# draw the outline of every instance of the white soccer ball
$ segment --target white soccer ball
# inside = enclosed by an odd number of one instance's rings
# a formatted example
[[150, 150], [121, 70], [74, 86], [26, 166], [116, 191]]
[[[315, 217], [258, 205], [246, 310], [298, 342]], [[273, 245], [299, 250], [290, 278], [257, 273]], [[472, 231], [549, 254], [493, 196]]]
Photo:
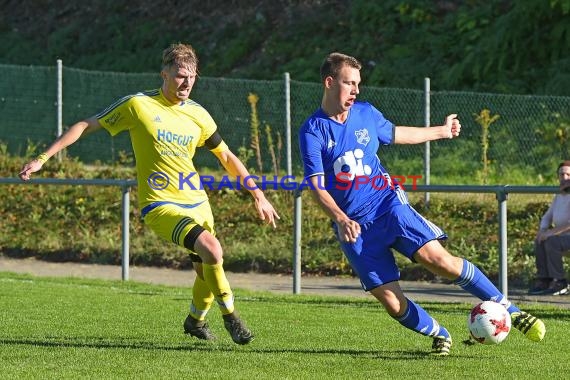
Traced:
[[511, 318], [509, 313], [503, 305], [492, 301], [484, 301], [473, 307], [468, 318], [467, 324], [472, 338], [478, 342], [486, 345], [499, 344], [507, 338], [511, 328]]

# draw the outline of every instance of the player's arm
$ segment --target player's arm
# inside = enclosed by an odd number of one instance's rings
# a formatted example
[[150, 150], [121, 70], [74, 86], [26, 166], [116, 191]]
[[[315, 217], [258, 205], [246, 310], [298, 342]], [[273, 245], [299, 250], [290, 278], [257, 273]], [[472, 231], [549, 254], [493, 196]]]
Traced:
[[45, 162], [51, 157], [70, 145], [76, 142], [80, 137], [93, 132], [101, 128], [99, 121], [93, 117], [78, 122], [73, 125], [51, 144], [47, 150], [34, 159], [25, 164], [19, 173], [20, 178], [25, 181], [30, 179], [32, 173], [39, 171]]
[[228, 149], [220, 151], [212, 150], [222, 165], [229, 174], [240, 179], [244, 187], [250, 192], [254, 199], [256, 208], [258, 212], [260, 219], [265, 221], [276, 229], [276, 219], [280, 219], [272, 204], [267, 200], [263, 192], [259, 189], [246, 168], [240, 160]]
[[394, 144], [416, 144], [434, 140], [449, 138], [450, 139], [459, 136], [461, 125], [456, 114], [451, 114], [446, 117], [445, 124], [440, 126], [433, 126], [428, 128], [424, 127], [395, 126], [395, 131]]
[[321, 175], [315, 175], [308, 178], [311, 186], [311, 194], [315, 200], [323, 210], [338, 226], [341, 239], [346, 242], [354, 243], [361, 232], [361, 226], [355, 221], [350, 219], [338, 206], [330, 194], [326, 190], [323, 185], [324, 177]]

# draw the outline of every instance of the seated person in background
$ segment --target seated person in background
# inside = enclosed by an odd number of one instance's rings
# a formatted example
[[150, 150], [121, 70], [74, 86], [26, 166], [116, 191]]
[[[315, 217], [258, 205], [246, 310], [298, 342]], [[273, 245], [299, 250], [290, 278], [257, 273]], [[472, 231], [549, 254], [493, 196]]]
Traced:
[[565, 275], [563, 263], [563, 256], [570, 254], [570, 160], [561, 162], [558, 168], [558, 175], [560, 186], [560, 193], [555, 195], [552, 203], [549, 208], [543, 216], [540, 223], [540, 227], [535, 240], [535, 250], [537, 273], [536, 283], [533, 288], [529, 290], [529, 294], [536, 295], [561, 295], [566, 294], [570, 291]]

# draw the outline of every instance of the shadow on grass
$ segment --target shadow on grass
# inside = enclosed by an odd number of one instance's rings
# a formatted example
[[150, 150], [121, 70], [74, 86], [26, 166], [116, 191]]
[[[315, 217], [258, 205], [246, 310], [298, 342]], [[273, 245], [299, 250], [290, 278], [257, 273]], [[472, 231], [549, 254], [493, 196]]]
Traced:
[[413, 350], [376, 350], [305, 348], [256, 348], [249, 346], [247, 350], [242, 350], [238, 348], [240, 346], [222, 346], [208, 342], [194, 341], [188, 344], [177, 345], [175, 344], [161, 344], [145, 341], [119, 342], [93, 337], [93, 341], [77, 340], [71, 339], [53, 340], [37, 339], [31, 338], [13, 339], [0, 338], [0, 344], [5, 345], [20, 345], [51, 348], [86, 348], [109, 349], [128, 349], [178, 351], [222, 352], [243, 353], [263, 353], [267, 354], [284, 353], [291, 353], [319, 355], [342, 355], [363, 357], [364, 356], [373, 359], [381, 359], [404, 360], [409, 359], [436, 358], [427, 351]]

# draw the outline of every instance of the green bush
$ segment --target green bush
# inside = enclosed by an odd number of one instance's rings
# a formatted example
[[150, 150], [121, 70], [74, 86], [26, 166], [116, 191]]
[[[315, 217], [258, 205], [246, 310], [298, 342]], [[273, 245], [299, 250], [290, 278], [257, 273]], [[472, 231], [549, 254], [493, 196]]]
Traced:
[[[0, 206], [1, 221], [0, 253], [7, 256], [18, 257], [34, 256], [45, 260], [119, 264], [121, 259], [121, 193], [119, 188], [111, 187], [44, 185], [3, 185]], [[291, 272], [293, 257], [293, 210], [294, 198], [292, 191], [266, 190], [267, 196], [282, 216], [275, 231], [258, 220], [250, 195], [245, 192], [225, 190], [210, 192], [210, 198], [216, 221], [216, 231], [225, 250], [225, 265], [228, 270], [285, 273]], [[475, 263], [494, 280], [498, 280], [498, 226], [497, 204], [493, 194], [482, 195], [432, 194], [429, 207], [425, 207], [423, 194], [411, 193], [410, 198], [414, 207], [429, 219], [444, 229], [450, 235], [446, 246], [453, 253], [467, 258]], [[333, 275], [352, 273], [337, 244], [328, 220], [306, 191], [302, 196], [303, 205], [302, 224], [302, 266], [305, 273]], [[527, 198], [518, 196], [509, 199], [508, 251], [508, 271], [510, 280], [520, 284], [529, 280], [535, 271], [531, 244], [540, 218], [548, 206], [551, 196]], [[132, 190], [130, 214], [130, 255], [132, 264], [147, 266], [161, 266], [187, 269], [191, 264], [184, 249], [160, 239], [149, 229], [144, 227], [139, 215], [136, 192]], [[134, 169], [121, 167], [87, 167], [74, 160], [64, 160], [60, 163], [53, 158], [36, 177], [81, 178], [135, 178]], [[402, 278], [409, 280], [439, 280], [427, 272], [397, 254], [402, 270]], [[0, 177], [15, 177], [25, 159], [4, 154], [0, 156]]]
[[[232, 2], [230, 11], [227, 1], [189, 1], [174, 11], [151, 0], [140, 0], [135, 7], [127, 0], [98, 1], [89, 6], [62, 0], [26, 2], [26, 6], [3, 7], [3, 16], [0, 20], [0, 63], [25, 65], [54, 65], [56, 59], [62, 59], [66, 66], [90, 70], [140, 72], [157, 72], [161, 51], [171, 42], [190, 42], [197, 48], [201, 61], [201, 70], [204, 76], [278, 80], [286, 71], [296, 80], [317, 82], [318, 67], [326, 53], [341, 50], [360, 58], [365, 66], [363, 72], [367, 85], [416, 88], [420, 79], [429, 76], [439, 88], [483, 92], [568, 95], [570, 91], [568, 69], [570, 46], [569, 0], [472, 0], [468, 1], [394, 0], [375, 1], [361, 0]], [[97, 27], [85, 28], [95, 21]]]

